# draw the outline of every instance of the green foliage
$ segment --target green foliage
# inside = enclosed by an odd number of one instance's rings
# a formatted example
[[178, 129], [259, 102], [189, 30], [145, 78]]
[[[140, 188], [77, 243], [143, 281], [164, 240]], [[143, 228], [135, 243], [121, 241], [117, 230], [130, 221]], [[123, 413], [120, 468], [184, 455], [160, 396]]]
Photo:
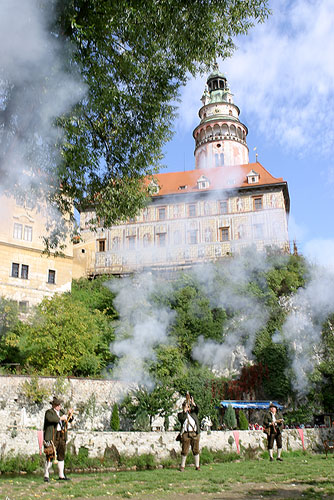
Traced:
[[301, 405], [297, 408], [293, 410], [288, 411], [284, 413], [284, 422], [286, 425], [297, 424], [313, 424], [315, 409], [313, 406], [308, 403], [307, 405]]
[[110, 327], [105, 317], [97, 310], [93, 316], [84, 305], [72, 299], [70, 295], [54, 295], [51, 299], [44, 299], [37, 307], [36, 313], [31, 319], [29, 323], [22, 323], [12, 332], [8, 342], [18, 347], [26, 365], [41, 374], [52, 375], [65, 375], [86, 376], [99, 374], [104, 365], [103, 352], [103, 336]]
[[122, 415], [131, 423], [134, 430], [140, 430], [144, 431], [151, 430], [153, 418], [156, 416], [160, 416], [164, 418], [169, 417], [173, 412], [175, 401], [174, 390], [158, 383], [152, 391], [148, 391], [146, 388], [142, 387], [132, 392], [123, 400], [122, 407]]
[[245, 414], [242, 410], [239, 410], [239, 429], [242, 430], [248, 430], [249, 426], [249, 424]]
[[237, 425], [237, 421], [235, 411], [232, 406], [233, 405], [228, 405], [223, 418], [223, 421], [228, 429], [236, 429]]
[[71, 295], [73, 299], [83, 304], [93, 313], [97, 310], [99, 311], [112, 320], [116, 319], [118, 315], [113, 305], [114, 294], [107, 285], [113, 278], [109, 276], [99, 276], [92, 280], [86, 278], [82, 278], [72, 281]]
[[15, 456], [11, 455], [0, 458], [0, 473], [18, 473], [22, 471], [30, 473], [37, 471], [42, 465], [43, 467], [44, 457], [36, 454], [29, 456], [19, 454]]
[[115, 403], [113, 406], [110, 424], [112, 431], [119, 431], [120, 427], [120, 422], [118, 409], [118, 405]]
[[50, 396], [50, 392], [48, 388], [41, 384], [39, 379], [37, 375], [33, 375], [30, 379], [23, 382], [20, 387], [20, 392], [25, 398], [29, 403], [38, 405], [44, 403], [49, 396]]
[[17, 303], [16, 301], [9, 300], [1, 296], [0, 297], [0, 363], [13, 363], [18, 361], [18, 350], [13, 346], [11, 346], [5, 342], [7, 334], [13, 329], [14, 329], [19, 322], [19, 313]]
[[[103, 0], [56, 0], [55, 7], [56, 22], [50, 26], [51, 33], [59, 40], [65, 40], [71, 43], [70, 49], [64, 52], [64, 62], [69, 71], [78, 70], [87, 89], [86, 96], [69, 114], [58, 119], [57, 125], [65, 131], [65, 140], [61, 146], [63, 162], [57, 169], [61, 191], [55, 194], [57, 202], [64, 206], [68, 197], [80, 203], [86, 198], [96, 201], [96, 209], [107, 225], [135, 214], [138, 207], [143, 205], [148, 189], [141, 181], [143, 175], [155, 173], [155, 166], [161, 161], [163, 145], [170, 139], [178, 92], [189, 76], [205, 70], [219, 57], [225, 57], [231, 54], [234, 48], [233, 38], [240, 34], [246, 34], [252, 25], [265, 19], [268, 15], [267, 0], [233, 0], [202, 3], [170, 1], [122, 2], [121, 6], [116, 2], [107, 2]], [[49, 1], [45, 0], [40, 5], [49, 12]]]

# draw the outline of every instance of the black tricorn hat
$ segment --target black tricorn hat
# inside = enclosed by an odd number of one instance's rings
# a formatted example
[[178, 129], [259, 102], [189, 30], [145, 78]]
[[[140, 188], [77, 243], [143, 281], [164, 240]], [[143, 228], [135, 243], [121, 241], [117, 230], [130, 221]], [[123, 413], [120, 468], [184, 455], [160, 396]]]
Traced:
[[58, 398], [54, 396], [52, 401], [49, 403], [53, 406], [56, 406], [61, 405], [61, 401]]
[[269, 408], [273, 408], [273, 407], [277, 409], [276, 403], [275, 405], [274, 403], [271, 402], [270, 401]]

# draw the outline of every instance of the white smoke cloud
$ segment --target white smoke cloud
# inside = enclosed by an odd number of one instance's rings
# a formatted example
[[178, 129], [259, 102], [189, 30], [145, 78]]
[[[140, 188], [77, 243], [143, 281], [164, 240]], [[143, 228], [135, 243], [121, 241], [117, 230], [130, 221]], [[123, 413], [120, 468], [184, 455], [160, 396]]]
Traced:
[[264, 305], [262, 300], [249, 293], [247, 287], [255, 273], [269, 271], [269, 264], [263, 253], [249, 248], [246, 252], [230, 260], [225, 260], [218, 269], [208, 264], [196, 273], [197, 278], [204, 288], [213, 307], [221, 308], [227, 311], [231, 317], [224, 328], [225, 336], [222, 343], [200, 338], [192, 353], [195, 359], [226, 375], [239, 372], [240, 368], [247, 362], [252, 359], [252, 352], [257, 331], [266, 325], [269, 312]]
[[42, 4], [36, 0], [0, 0], [0, 167], [0, 190], [6, 190], [17, 196], [28, 195], [33, 191], [48, 193], [58, 182], [54, 175], [54, 167], [59, 159], [55, 145], [63, 140], [61, 131], [54, 126], [55, 118], [70, 110], [71, 106], [83, 97], [85, 89], [79, 78], [65, 67], [63, 58], [69, 54], [70, 47], [51, 35], [48, 24], [52, 17], [53, 2]]
[[166, 332], [174, 318], [174, 312], [161, 306], [157, 307], [154, 302], [153, 295], [158, 289], [159, 285], [158, 280], [149, 273], [140, 275], [135, 278], [126, 278], [110, 282], [109, 286], [112, 291], [117, 294], [114, 303], [120, 317], [119, 325], [116, 329], [116, 340], [111, 346], [111, 350], [119, 357], [119, 361], [113, 372], [113, 377], [122, 381], [152, 388], [153, 384], [147, 369], [147, 363], [155, 359], [154, 347], [170, 343]]
[[321, 343], [321, 338], [322, 326], [328, 316], [334, 312], [333, 302], [334, 294], [334, 271], [327, 268], [315, 267], [311, 267], [311, 279], [305, 288], [299, 288], [296, 294], [290, 298], [288, 305], [289, 313], [282, 329], [282, 333], [277, 332], [273, 340], [280, 343], [283, 340], [288, 343], [294, 377], [293, 383], [296, 393], [301, 396], [307, 394], [309, 387], [309, 376], [319, 361], [320, 359], [319, 355]]

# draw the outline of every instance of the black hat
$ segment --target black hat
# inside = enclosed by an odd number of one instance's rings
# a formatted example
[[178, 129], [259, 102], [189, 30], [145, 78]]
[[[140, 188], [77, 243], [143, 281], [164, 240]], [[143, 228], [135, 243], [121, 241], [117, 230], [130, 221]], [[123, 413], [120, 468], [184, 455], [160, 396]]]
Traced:
[[273, 408], [273, 407], [277, 409], [276, 403], [275, 405], [274, 403], [271, 402], [270, 401], [269, 408]]
[[61, 405], [61, 401], [58, 398], [54, 396], [52, 401], [49, 403], [53, 406], [56, 406]]

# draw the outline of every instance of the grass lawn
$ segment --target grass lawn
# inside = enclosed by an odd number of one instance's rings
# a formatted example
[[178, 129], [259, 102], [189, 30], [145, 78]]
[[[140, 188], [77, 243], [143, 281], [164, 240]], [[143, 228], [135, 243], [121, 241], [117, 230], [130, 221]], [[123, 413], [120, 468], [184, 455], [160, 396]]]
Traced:
[[133, 498], [143, 500], [155, 500], [164, 499], [175, 500], [183, 498], [187, 500], [208, 499], [218, 500], [223, 499], [247, 499], [251, 500], [262, 499], [334, 499], [334, 456], [330, 454], [326, 461], [324, 455], [296, 454], [283, 454], [284, 462], [270, 462], [266, 459], [254, 460], [242, 460], [235, 462], [203, 465], [200, 471], [196, 471], [190, 466], [182, 473], [175, 469], [160, 469], [141, 471], [111, 472], [86, 474], [70, 474], [72, 481], [60, 482], [53, 478], [50, 483], [44, 483], [42, 475], [0, 476], [0, 500], [20, 500], [43, 499], [47, 500], [80, 499], [88, 498], [102, 500], [110, 497], [114, 499]]

